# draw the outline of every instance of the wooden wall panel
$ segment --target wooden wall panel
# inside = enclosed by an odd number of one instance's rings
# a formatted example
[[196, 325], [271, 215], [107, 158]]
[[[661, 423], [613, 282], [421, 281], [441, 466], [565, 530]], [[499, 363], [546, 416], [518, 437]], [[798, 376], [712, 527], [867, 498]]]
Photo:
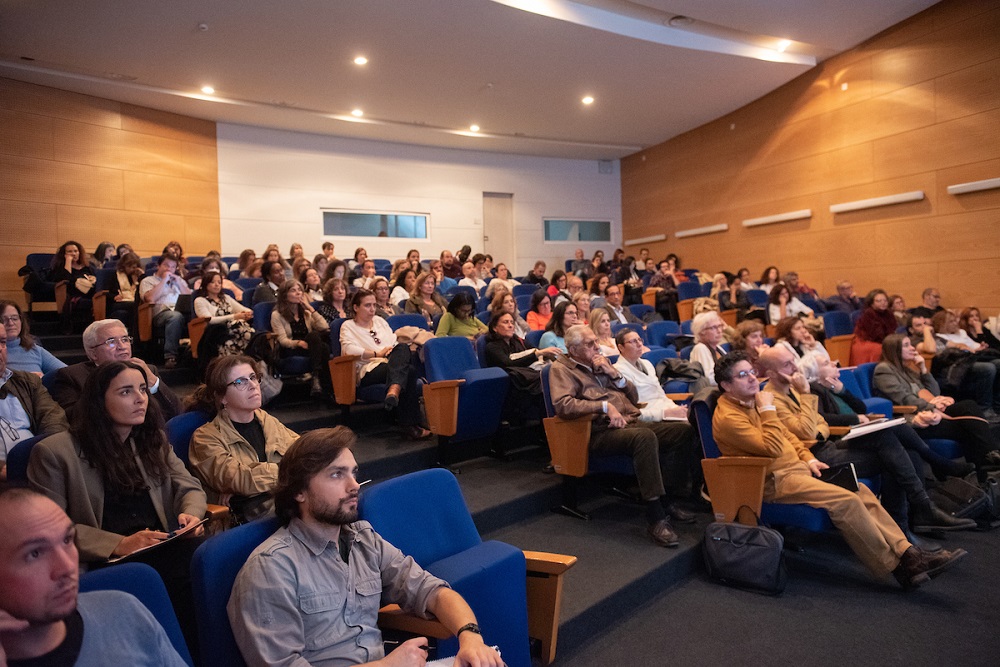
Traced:
[[0, 78], [0, 249], [0, 296], [24, 300], [16, 272], [29, 252], [53, 252], [64, 241], [73, 239], [92, 252], [100, 241], [129, 242], [141, 256], [157, 255], [169, 240], [179, 240], [189, 254], [202, 254], [220, 244], [215, 123]]
[[[1000, 190], [956, 196], [947, 194], [947, 185], [1000, 176], [1000, 0], [946, 0], [845, 53], [837, 55], [765, 97], [690, 132], [622, 160], [623, 238], [668, 234], [668, 241], [648, 245], [655, 257], [676, 251], [686, 264], [711, 272], [748, 266], [756, 278], [767, 264], [797, 270], [805, 281], [828, 296], [839, 279], [851, 279], [860, 293], [879, 285], [916, 305], [925, 286], [938, 285], [948, 306], [974, 302], [996, 315], [1000, 304]], [[829, 205], [913, 190], [925, 191], [923, 201], [834, 215]], [[814, 211], [811, 219], [745, 229], [741, 220], [805, 208]], [[685, 239], [673, 238], [674, 231], [725, 222], [728, 232]]]

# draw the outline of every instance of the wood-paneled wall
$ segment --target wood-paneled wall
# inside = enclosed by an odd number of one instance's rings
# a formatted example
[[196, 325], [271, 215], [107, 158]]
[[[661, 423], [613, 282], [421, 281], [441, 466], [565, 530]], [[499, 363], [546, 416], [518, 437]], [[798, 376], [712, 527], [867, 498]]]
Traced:
[[91, 253], [101, 241], [128, 242], [142, 256], [158, 255], [169, 240], [178, 240], [190, 255], [202, 254], [220, 244], [216, 134], [215, 123], [41, 86], [0, 78], [0, 298], [13, 298], [24, 304], [20, 278], [15, 274], [29, 252], [52, 252], [66, 240], [77, 240]]
[[[686, 265], [714, 272], [748, 266], [756, 278], [768, 264], [797, 272], [824, 296], [834, 293], [838, 279], [852, 280], [859, 295], [877, 286], [904, 295], [908, 305], [918, 305], [923, 287], [939, 286], [946, 306], [978, 305], [994, 316], [1000, 308], [1000, 190], [953, 196], [945, 191], [948, 185], [1000, 176], [1000, 2], [996, 0], [946, 0], [852, 49], [829, 60], [772, 93], [728, 115], [622, 161], [623, 238], [638, 238], [665, 233], [668, 241], [648, 245], [656, 258], [675, 251]], [[923, 189], [924, 201], [834, 215], [828, 210], [831, 204]], [[744, 229], [742, 220], [810, 208], [812, 219]], [[676, 240], [675, 231], [727, 222], [728, 232]]]

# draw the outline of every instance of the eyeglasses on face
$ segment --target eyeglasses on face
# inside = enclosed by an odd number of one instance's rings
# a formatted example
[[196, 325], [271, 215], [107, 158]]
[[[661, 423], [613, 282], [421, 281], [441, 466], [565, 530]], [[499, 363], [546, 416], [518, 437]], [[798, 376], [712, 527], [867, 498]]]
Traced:
[[734, 373], [734, 378], [741, 380], [745, 379], [748, 377], [758, 378], [757, 370], [753, 369], [748, 369], [750, 370], [745, 370]]
[[91, 348], [94, 349], [104, 346], [111, 350], [112, 350], [129, 345], [133, 342], [133, 338], [130, 336], [123, 336], [121, 337], [111, 337], [102, 342], [95, 345]]
[[255, 373], [251, 373], [249, 376], [237, 378], [233, 381], [228, 383], [227, 386], [232, 386], [241, 391], [247, 390], [251, 384], [251, 383], [259, 385], [261, 380], [261, 376]]
[[21, 321], [21, 317], [15, 313], [14, 315], [4, 316], [0, 317], [0, 319], [4, 325], [13, 323], [17, 323]]

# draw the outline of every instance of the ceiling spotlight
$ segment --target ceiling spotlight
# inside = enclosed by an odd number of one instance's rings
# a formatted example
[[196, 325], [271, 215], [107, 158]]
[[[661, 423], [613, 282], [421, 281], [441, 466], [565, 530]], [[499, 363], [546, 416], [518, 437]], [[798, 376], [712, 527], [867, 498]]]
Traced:
[[471, 132], [479, 132], [481, 127], [475, 124], [472, 124], [469, 128]]
[[787, 40], [782, 40], [778, 43], [777, 47], [777, 51], [781, 52], [785, 52], [787, 48], [791, 45], [791, 41], [786, 39]]
[[581, 101], [585, 105], [591, 105], [595, 101], [593, 97], [591, 96], [584, 96]]
[[201, 92], [207, 95], [210, 95], [215, 93], [215, 89], [211, 86], [206, 86], [201, 87]]
[[355, 117], [361, 117], [365, 114], [364, 113], [361, 109], [355, 109], [351, 111], [351, 115]]
[[368, 60], [366, 57], [362, 56], [357, 56], [359, 57], [354, 58], [353, 62], [357, 65], [363, 65], [367, 64]]
[[688, 26], [694, 23], [694, 19], [690, 17], [682, 15], [676, 15], [667, 20], [667, 25], [671, 27], [675, 27], [680, 28]]

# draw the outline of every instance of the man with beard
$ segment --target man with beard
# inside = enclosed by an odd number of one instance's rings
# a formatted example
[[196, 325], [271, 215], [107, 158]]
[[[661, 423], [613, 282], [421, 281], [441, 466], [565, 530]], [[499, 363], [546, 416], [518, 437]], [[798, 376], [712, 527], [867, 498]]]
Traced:
[[379, 604], [396, 603], [409, 612], [427, 617], [432, 614], [459, 639], [455, 666], [499, 667], [503, 664], [498, 653], [484, 644], [473, 612], [461, 596], [380, 537], [367, 521], [358, 521], [358, 467], [351, 449], [357, 438], [350, 429], [340, 426], [307, 432], [289, 447], [281, 462], [274, 495], [276, 512], [283, 525], [252, 553], [238, 575], [227, 608], [235, 639], [248, 665], [349, 665], [373, 663], [388, 666], [424, 666], [427, 638], [420, 637], [404, 642], [386, 657], [380, 632], [376, 625]]
[[80, 667], [107, 665], [158, 665], [180, 667], [187, 665], [173, 647], [162, 628], [146, 607], [129, 594], [118, 591], [96, 591], [78, 594], [79, 562], [73, 523], [59, 506], [41, 494], [25, 488], [0, 488], [0, 665], [73, 665]]

